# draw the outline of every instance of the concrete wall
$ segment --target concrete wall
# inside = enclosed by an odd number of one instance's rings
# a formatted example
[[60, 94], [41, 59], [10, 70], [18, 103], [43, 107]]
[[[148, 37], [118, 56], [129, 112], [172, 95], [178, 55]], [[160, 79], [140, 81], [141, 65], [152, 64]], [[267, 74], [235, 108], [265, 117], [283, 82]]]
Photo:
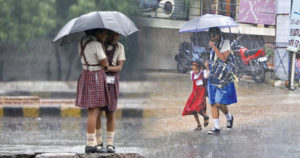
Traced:
[[[77, 80], [81, 71], [81, 66], [76, 44], [64, 46], [56, 49], [51, 43], [51, 39], [38, 39], [26, 45], [22, 44], [9, 45], [7, 44], [0, 44], [0, 81], [40, 80], [49, 81], [54, 81], [58, 80], [71, 81]], [[190, 37], [194, 34], [188, 33], [178, 33], [178, 29], [145, 27], [139, 27], [140, 31], [126, 38], [122, 37], [120, 41], [124, 44], [127, 59], [121, 73], [121, 80], [138, 80], [145, 79], [144, 70], [177, 70], [177, 64], [175, 60], [175, 56], [178, 52], [179, 44], [185, 41], [190, 42]], [[255, 42], [259, 41], [259, 43], [270, 42], [274, 41], [274, 37], [263, 38], [263, 36], [252, 36], [248, 39], [245, 35], [244, 42], [241, 44], [250, 49], [257, 48], [256, 43]], [[197, 33], [198, 45], [207, 47], [208, 33]], [[61, 65], [58, 64], [60, 59]]]
[[23, 44], [24, 43], [18, 44], [1, 44], [0, 63], [1, 63], [0, 74], [0, 79], [4, 81], [25, 80], [49, 80], [53, 79], [57, 77], [56, 66], [57, 64], [55, 58], [54, 48], [51, 43], [50, 39], [42, 39], [35, 41], [31, 42], [27, 45]]
[[[80, 74], [81, 70], [81, 65], [76, 43], [69, 45], [61, 47], [56, 47], [51, 43], [51, 39], [38, 39], [26, 44], [8, 44], [0, 43], [0, 81], [23, 81], [30, 80], [55, 81], [59, 80], [68, 81], [72, 81], [77, 80]], [[136, 34], [126, 38], [122, 36], [121, 41], [125, 46], [126, 56], [127, 60], [124, 65], [123, 70], [121, 73], [121, 79], [128, 80], [133, 80], [141, 78], [142, 73], [136, 74], [130, 72], [135, 72], [138, 67], [136, 62], [138, 57], [139, 47], [137, 47], [137, 43], [138, 35]]]

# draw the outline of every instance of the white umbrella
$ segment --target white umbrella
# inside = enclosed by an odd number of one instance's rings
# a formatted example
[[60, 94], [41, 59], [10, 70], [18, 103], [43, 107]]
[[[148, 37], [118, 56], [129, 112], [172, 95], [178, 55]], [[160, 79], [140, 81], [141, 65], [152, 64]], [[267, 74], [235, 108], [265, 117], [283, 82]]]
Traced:
[[180, 33], [189, 32], [195, 32], [208, 31], [209, 28], [213, 27], [226, 28], [233, 27], [237, 27], [238, 25], [236, 21], [235, 21], [230, 17], [221, 15], [211, 14], [205, 14], [205, 15], [198, 17], [189, 21], [185, 23], [181, 29], [179, 31]]
[[59, 32], [54, 39], [53, 42], [58, 44], [61, 45], [68, 43], [69, 43], [80, 40], [81, 37], [85, 35], [84, 31], [87, 30], [98, 28], [102, 28], [109, 29], [118, 33], [122, 35], [127, 36], [137, 31], [139, 31], [138, 30], [133, 22], [125, 15], [119, 12], [115, 11], [95, 11], [80, 16], [71, 20], [66, 24], [64, 26]]

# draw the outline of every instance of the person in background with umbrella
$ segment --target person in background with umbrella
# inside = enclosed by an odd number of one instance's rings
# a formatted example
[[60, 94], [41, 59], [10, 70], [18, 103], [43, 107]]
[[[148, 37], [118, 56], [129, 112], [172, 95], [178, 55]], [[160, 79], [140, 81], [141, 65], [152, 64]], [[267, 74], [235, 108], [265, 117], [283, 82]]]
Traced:
[[[208, 134], [215, 134], [220, 132], [219, 117], [219, 109], [226, 115], [227, 123], [227, 128], [232, 128], [233, 126], [233, 122], [234, 118], [229, 111], [227, 106], [229, 105], [237, 102], [236, 90], [234, 84], [234, 82], [230, 82], [225, 86], [221, 88], [219, 88], [211, 83], [209, 82], [208, 81], [207, 89], [208, 91], [209, 101], [211, 105], [213, 121], [214, 121], [214, 128], [209, 131]], [[209, 31], [211, 38], [209, 42], [209, 46], [211, 47], [214, 52], [214, 53], [210, 60], [214, 62], [228, 62], [230, 58], [229, 59], [230, 53], [230, 44], [229, 40], [224, 40], [222, 34], [222, 33], [218, 27], [211, 27], [213, 28], [209, 28]], [[209, 72], [209, 66], [206, 66], [206, 67]], [[205, 64], [208, 65], [208, 63]]]
[[102, 142], [96, 141], [96, 133], [95, 134], [96, 127], [97, 123], [98, 125], [97, 119], [100, 113], [99, 108], [106, 106], [109, 102], [108, 93], [105, 70], [109, 69], [108, 68], [108, 64], [106, 56], [103, 45], [106, 39], [107, 35], [107, 29], [93, 29], [85, 31], [86, 35], [81, 40], [79, 46], [79, 52], [81, 57], [82, 69], [78, 82], [77, 89], [76, 106], [84, 108], [88, 108], [87, 129], [87, 143], [85, 147], [85, 153], [97, 153], [106, 152]]
[[[105, 43], [105, 50], [107, 58], [109, 64], [108, 68], [106, 72], [106, 76], [108, 87], [108, 94], [110, 102], [104, 107], [100, 108], [101, 111], [105, 111], [105, 112], [107, 123], [106, 145], [107, 145], [106, 149], [108, 153], [114, 153], [115, 151], [115, 147], [113, 144], [114, 137], [115, 133], [114, 130], [115, 122], [114, 113], [117, 109], [117, 105], [119, 93], [119, 80], [120, 78], [119, 73], [122, 69], [125, 59], [126, 61], [125, 55], [124, 46], [119, 42], [118, 41], [120, 37], [120, 34], [113, 31], [108, 30], [108, 35], [107, 39]], [[98, 143], [102, 142], [101, 135], [101, 115], [99, 115], [97, 119], [99, 124], [97, 124], [96, 132]]]

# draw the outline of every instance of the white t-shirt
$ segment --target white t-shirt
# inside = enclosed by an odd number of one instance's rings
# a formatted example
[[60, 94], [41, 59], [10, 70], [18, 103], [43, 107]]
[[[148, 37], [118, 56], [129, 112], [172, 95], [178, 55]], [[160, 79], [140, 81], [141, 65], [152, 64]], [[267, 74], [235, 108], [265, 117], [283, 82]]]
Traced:
[[[228, 40], [224, 40], [219, 47], [220, 54], [221, 52], [222, 54], [226, 52], [226, 51], [230, 51], [231, 49], [230, 45], [230, 41]], [[217, 61], [218, 58], [216, 54], [214, 56], [214, 61]]]
[[[209, 75], [210, 74], [206, 71], [208, 70], [203, 70], [205, 80], [206, 79], [207, 79]], [[194, 79], [198, 79], [202, 71], [198, 72], [200, 73], [194, 75]], [[192, 80], [193, 72], [194, 71], [190, 71], [190, 76]]]
[[227, 51], [230, 51], [230, 41], [229, 40], [225, 40], [221, 46], [220, 47], [220, 53], [223, 53]]

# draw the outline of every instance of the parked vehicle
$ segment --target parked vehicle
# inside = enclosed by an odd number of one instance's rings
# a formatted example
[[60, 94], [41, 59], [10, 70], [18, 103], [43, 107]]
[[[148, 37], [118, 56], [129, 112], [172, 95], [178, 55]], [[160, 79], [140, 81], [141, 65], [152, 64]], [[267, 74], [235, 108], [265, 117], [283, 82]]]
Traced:
[[175, 59], [177, 62], [177, 70], [182, 73], [186, 73], [190, 68], [191, 70], [192, 62], [198, 60], [202, 60], [204, 61], [206, 50], [204, 47], [196, 46], [190, 43], [186, 42], [182, 42], [179, 46], [179, 53], [175, 55]]
[[240, 78], [245, 74], [252, 76], [253, 80], [257, 83], [261, 83], [265, 81], [265, 72], [266, 72], [268, 68], [266, 63], [268, 58], [267, 57], [264, 49], [255, 49], [249, 50], [239, 44], [240, 36], [236, 40], [232, 40], [231, 43], [231, 47], [233, 51], [235, 56], [236, 74], [237, 77]]

